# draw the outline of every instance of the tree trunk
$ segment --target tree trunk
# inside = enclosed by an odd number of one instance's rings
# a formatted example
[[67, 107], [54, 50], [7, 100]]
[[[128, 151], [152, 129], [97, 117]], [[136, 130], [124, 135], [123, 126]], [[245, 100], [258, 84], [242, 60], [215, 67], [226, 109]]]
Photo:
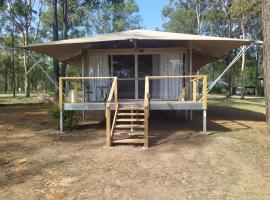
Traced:
[[245, 51], [242, 56], [242, 60], [241, 73], [241, 99], [244, 99], [244, 73], [245, 59]]
[[14, 29], [13, 27], [11, 36], [12, 40], [12, 80], [13, 86], [12, 84], [13, 88], [12, 86], [13, 90], [13, 97], [17, 96], [16, 95], [16, 88], [15, 73], [15, 62], [14, 64], [15, 60], [15, 56], [14, 53], [15, 55], [14, 45], [15, 47], [14, 42]]
[[[63, 0], [63, 6], [62, 4], [63, 8], [63, 39], [68, 39], [68, 4], [67, 0]], [[67, 64], [63, 63], [62, 62], [61, 72], [61, 76], [64, 77], [66, 76], [66, 72]], [[65, 85], [63, 85], [63, 88], [65, 88]]]
[[[28, 71], [28, 57], [27, 52], [24, 52], [24, 72], [25, 72], [24, 76], [25, 74], [24, 79], [25, 77], [24, 84], [25, 84], [24, 89], [25, 93], [25, 97], [30, 97], [30, 91], [29, 74], [27, 73]], [[25, 46], [28, 45], [29, 37], [28, 31], [26, 28], [24, 39], [24, 44]]]
[[[53, 41], [57, 41], [58, 39], [58, 24], [57, 7], [57, 0], [52, 0], [52, 25], [53, 37]], [[54, 59], [53, 60], [53, 64], [55, 79], [56, 84], [59, 85], [59, 75], [60, 77], [59, 70], [59, 64], [58, 60]], [[58, 89], [59, 88], [55, 87], [55, 98], [58, 99]]]
[[[233, 96], [234, 83], [233, 78], [234, 74], [233, 65], [228, 71], [229, 74], [228, 79], [228, 87], [227, 91], [226, 98], [231, 98], [232, 94]], [[232, 22], [230, 14], [228, 17], [229, 23], [228, 37], [230, 38], [231, 37], [232, 27]], [[226, 61], [226, 67], [230, 64], [231, 60], [232, 52], [230, 52], [227, 54]]]
[[[241, 73], [241, 99], [244, 99], [244, 75], [245, 59], [245, 51], [244, 51], [242, 56], [242, 60]], [[245, 24], [244, 26], [245, 20], [245, 15], [243, 14], [241, 22], [241, 27], [243, 39], [245, 39]]]
[[[5, 95], [7, 93], [8, 89], [8, 77], [7, 79], [8, 75], [8, 72], [6, 68], [4, 75], [4, 89]], [[6, 67], [7, 67], [7, 66], [6, 65]]]
[[259, 78], [258, 80], [259, 72], [259, 47], [256, 47], [256, 68], [255, 77], [256, 75], [255, 84], [255, 95], [258, 96], [259, 96], [258, 92], [259, 88], [258, 90], [259, 86]]
[[269, 0], [263, 0], [262, 10], [263, 26], [264, 46], [263, 62], [264, 70], [264, 85], [265, 95], [266, 113], [266, 123], [267, 121], [266, 127], [266, 131], [269, 135], [270, 133], [270, 4]]

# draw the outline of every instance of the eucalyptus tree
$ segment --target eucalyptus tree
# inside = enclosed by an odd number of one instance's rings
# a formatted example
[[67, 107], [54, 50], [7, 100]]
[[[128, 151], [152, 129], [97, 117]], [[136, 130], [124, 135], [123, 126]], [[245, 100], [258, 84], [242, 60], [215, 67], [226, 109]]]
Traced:
[[[244, 0], [233, 0], [232, 5], [232, 13], [234, 14], [236, 21], [238, 24], [238, 28], [242, 39], [246, 39], [247, 36], [246, 29], [247, 26], [250, 21], [254, 21], [254, 19], [257, 15], [258, 10], [260, 10], [261, 6], [261, 2], [257, 0], [256, 1]], [[244, 52], [242, 56], [241, 73], [241, 99], [244, 99], [244, 72], [246, 57], [246, 52]]]
[[170, 0], [168, 5], [165, 6], [162, 11], [162, 15], [167, 22], [163, 26], [166, 30], [171, 31], [178, 32], [191, 33], [202, 34], [204, 33], [203, 29], [210, 2], [207, 0], [203, 1], [199, 0]]
[[134, 0], [100, 0], [98, 8], [93, 13], [92, 12], [90, 17], [96, 33], [107, 33], [120, 31], [136, 29], [141, 27], [140, 25], [141, 21], [141, 17], [139, 13], [139, 7]]
[[[34, 0], [1, 0], [0, 3], [1, 14], [14, 25], [19, 32], [23, 40], [22, 44], [27, 45], [31, 43], [35, 43], [39, 36], [40, 24], [40, 16], [42, 12], [43, 6], [43, 0], [38, 3]], [[27, 73], [29, 68], [28, 65], [28, 56], [26, 52], [24, 52], [24, 76], [25, 80], [24, 82], [25, 96], [28, 97], [30, 96], [29, 74]]]
[[266, 131], [269, 135], [270, 133], [270, 2], [267, 0], [262, 0], [262, 15], [263, 27], [264, 47], [264, 56], [263, 60], [264, 72], [264, 82], [265, 94], [266, 114], [266, 120], [267, 124], [266, 127]]

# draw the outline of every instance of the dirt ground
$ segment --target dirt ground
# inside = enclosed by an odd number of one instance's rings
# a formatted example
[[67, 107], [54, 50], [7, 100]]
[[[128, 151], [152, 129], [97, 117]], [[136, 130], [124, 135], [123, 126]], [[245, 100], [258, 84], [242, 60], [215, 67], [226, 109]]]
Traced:
[[30, 106], [0, 107], [0, 199], [46, 199], [50, 200], [65, 199], [180, 199], [221, 199], [266, 200], [270, 199], [270, 138], [263, 133], [264, 119], [264, 114], [233, 108], [210, 107], [208, 111], [208, 126], [209, 134], [205, 135], [200, 132], [202, 128], [201, 113], [196, 113], [193, 121], [186, 121], [176, 113], [152, 113], [150, 120], [150, 138], [151, 148], [147, 149], [137, 146], [117, 146], [110, 148], [105, 147], [105, 126], [102, 113], [92, 113], [90, 121], [78, 130], [64, 135], [57, 135], [55, 130], [51, 128], [51, 123], [47, 116], [47, 106]]

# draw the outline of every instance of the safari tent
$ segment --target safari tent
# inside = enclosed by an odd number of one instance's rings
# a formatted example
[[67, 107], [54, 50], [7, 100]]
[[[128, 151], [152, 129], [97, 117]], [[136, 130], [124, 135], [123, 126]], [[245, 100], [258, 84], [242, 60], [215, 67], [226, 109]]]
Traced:
[[[148, 120], [151, 110], [185, 110], [188, 116], [192, 118], [192, 110], [202, 110], [202, 119], [203, 131], [206, 131], [207, 91], [207, 76], [197, 73], [200, 68], [220, 58], [226, 53], [236, 48], [252, 42], [247, 40], [184, 34], [144, 30], [127, 31], [82, 38], [64, 40], [42, 44], [25, 46], [24, 50], [38, 52], [55, 58], [60, 61], [81, 69], [81, 77], [60, 77], [59, 84], [59, 105], [61, 112], [60, 127], [63, 131], [63, 110], [105, 110], [106, 116], [106, 139], [108, 147], [116, 143], [141, 143], [148, 148]], [[198, 87], [200, 81], [202, 87]]]

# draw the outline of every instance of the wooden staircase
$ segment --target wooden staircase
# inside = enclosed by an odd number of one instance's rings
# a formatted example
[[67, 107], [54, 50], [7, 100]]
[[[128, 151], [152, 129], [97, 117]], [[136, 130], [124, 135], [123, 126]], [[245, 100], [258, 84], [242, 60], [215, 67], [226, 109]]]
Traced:
[[[145, 113], [144, 103], [139, 101], [137, 102], [124, 102], [118, 103], [117, 109], [115, 112], [115, 116], [112, 124], [111, 133], [111, 143], [114, 144], [144, 144], [145, 147], [148, 147], [148, 129], [148, 120], [144, 118], [146, 118]], [[147, 121], [147, 125], [145, 122], [145, 119]]]
[[[105, 107], [106, 125], [106, 141], [108, 148], [113, 144], [143, 144], [147, 148], [149, 147], [148, 142], [148, 129], [149, 107], [149, 84], [148, 77], [146, 77], [145, 88], [145, 97], [143, 101], [128, 101], [122, 102], [124, 101], [118, 102], [118, 94], [117, 77], [114, 77], [110, 92], [107, 99]], [[111, 119], [111, 111], [114, 110], [114, 116], [112, 121]]]

